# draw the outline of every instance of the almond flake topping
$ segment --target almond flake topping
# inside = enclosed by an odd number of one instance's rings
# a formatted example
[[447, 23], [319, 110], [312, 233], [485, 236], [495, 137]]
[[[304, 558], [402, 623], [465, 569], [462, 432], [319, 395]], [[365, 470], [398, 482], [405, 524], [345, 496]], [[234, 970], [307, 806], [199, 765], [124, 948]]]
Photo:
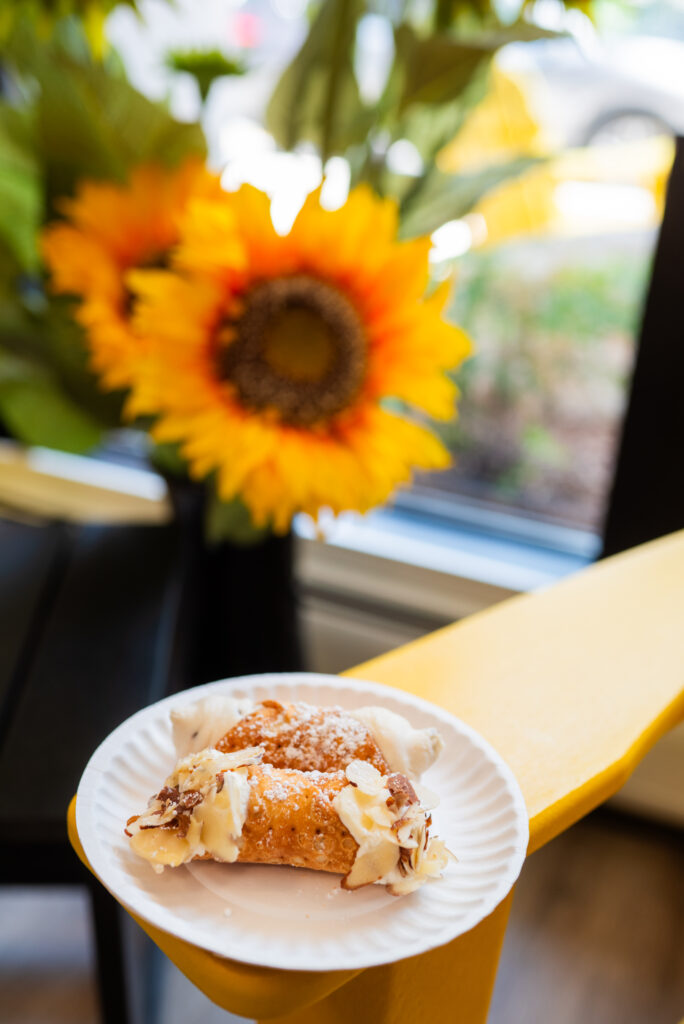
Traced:
[[431, 791], [424, 791], [428, 806], [423, 806], [417, 792], [417, 786], [398, 772], [384, 777], [372, 766], [364, 762], [354, 761], [345, 770], [349, 782], [336, 797], [334, 805], [341, 820], [359, 846], [352, 869], [342, 882], [344, 888], [353, 889], [372, 883], [385, 884], [394, 895], [402, 895], [414, 890], [427, 881], [440, 875], [450, 857], [441, 841], [429, 838], [430, 810], [438, 800]]

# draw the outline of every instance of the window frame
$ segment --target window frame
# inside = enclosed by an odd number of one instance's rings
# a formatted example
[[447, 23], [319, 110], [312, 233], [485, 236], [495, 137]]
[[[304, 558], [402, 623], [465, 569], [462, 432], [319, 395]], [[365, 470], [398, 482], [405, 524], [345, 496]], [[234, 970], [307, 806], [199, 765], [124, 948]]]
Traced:
[[684, 527], [684, 475], [680, 469], [684, 444], [684, 322], [682, 318], [682, 297], [684, 289], [684, 139], [678, 136], [675, 140], [675, 157], [668, 182], [664, 213], [656, 247], [650, 281], [646, 296], [629, 395], [604, 523], [601, 557], [605, 557], [675, 531]]

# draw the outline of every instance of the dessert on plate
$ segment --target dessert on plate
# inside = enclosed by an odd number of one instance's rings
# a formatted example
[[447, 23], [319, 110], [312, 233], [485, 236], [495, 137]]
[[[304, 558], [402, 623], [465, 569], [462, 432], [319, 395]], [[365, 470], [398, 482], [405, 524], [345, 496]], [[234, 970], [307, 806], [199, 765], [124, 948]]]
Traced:
[[146, 810], [128, 820], [126, 830], [133, 850], [159, 871], [198, 860], [287, 865], [343, 874], [342, 887], [353, 890], [372, 883], [384, 884], [395, 896], [408, 893], [440, 875], [450, 856], [441, 840], [430, 837], [431, 811], [437, 799], [401, 772], [382, 772], [371, 761], [353, 760], [343, 770], [319, 771], [277, 767], [264, 761], [264, 748], [256, 746], [227, 752], [211, 747], [182, 757], [160, 791], [150, 801]]
[[264, 762], [280, 768], [328, 772], [343, 770], [354, 760], [369, 762], [384, 775], [398, 772], [417, 780], [432, 765], [443, 748], [442, 738], [435, 728], [416, 729], [402, 716], [383, 707], [364, 707], [350, 711], [337, 707], [318, 707], [304, 702], [284, 703], [269, 699], [258, 703], [228, 696], [215, 695], [171, 711], [174, 744], [178, 755], [183, 756], [211, 747], [227, 753], [253, 746], [262, 746]]

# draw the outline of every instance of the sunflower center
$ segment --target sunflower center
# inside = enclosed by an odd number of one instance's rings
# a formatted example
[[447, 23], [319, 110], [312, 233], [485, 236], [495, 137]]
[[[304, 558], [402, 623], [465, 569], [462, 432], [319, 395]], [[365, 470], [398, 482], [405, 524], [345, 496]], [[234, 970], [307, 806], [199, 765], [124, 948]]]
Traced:
[[257, 410], [274, 409], [283, 422], [304, 426], [328, 419], [349, 406], [359, 392], [365, 372], [366, 346], [362, 325], [351, 303], [335, 288], [306, 275], [272, 279], [257, 285], [247, 293], [241, 315], [222, 324], [218, 334], [218, 363], [221, 376], [233, 384], [244, 406]]

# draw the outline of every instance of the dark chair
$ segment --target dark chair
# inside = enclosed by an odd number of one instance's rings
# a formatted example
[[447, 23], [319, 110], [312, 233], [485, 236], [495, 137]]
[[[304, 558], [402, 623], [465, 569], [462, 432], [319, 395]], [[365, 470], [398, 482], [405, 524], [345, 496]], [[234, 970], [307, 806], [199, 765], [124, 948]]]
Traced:
[[186, 568], [179, 555], [178, 532], [175, 526], [155, 527], [33, 526], [0, 520], [0, 769], [4, 782], [0, 790], [0, 881], [4, 884], [87, 885], [91, 900], [103, 1020], [108, 1024], [126, 1024], [129, 1018], [118, 906], [81, 866], [67, 842], [65, 811], [87, 761], [96, 746], [119, 722], [164, 694], [185, 685], [183, 639], [179, 626]]
[[[0, 789], [0, 884], [86, 884], [91, 899], [102, 1019], [107, 1024], [127, 1024], [131, 1010], [144, 1006], [143, 1020], [152, 1020], [156, 948], [127, 922], [131, 940], [137, 933], [134, 956], [124, 954], [132, 943], [122, 942], [120, 907], [84, 869], [67, 841], [66, 812], [86, 763], [100, 742], [121, 722], [141, 708], [166, 695], [212, 679], [249, 672], [300, 669], [290, 537], [271, 538], [255, 548], [243, 549], [226, 544], [208, 548], [203, 540], [202, 493], [193, 487], [175, 488], [176, 523], [160, 526], [33, 525], [0, 519], [0, 770], [5, 783]], [[144, 972], [125, 969], [143, 958]]]

